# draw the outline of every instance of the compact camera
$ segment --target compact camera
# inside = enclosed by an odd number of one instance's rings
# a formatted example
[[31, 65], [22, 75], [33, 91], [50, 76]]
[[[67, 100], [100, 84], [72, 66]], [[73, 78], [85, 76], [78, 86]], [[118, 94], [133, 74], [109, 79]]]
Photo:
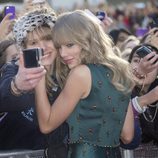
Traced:
[[44, 54], [44, 53], [43, 49], [39, 48], [32, 48], [30, 49], [24, 49], [23, 51], [24, 65], [27, 69], [28, 68], [39, 67], [41, 62], [41, 58]]

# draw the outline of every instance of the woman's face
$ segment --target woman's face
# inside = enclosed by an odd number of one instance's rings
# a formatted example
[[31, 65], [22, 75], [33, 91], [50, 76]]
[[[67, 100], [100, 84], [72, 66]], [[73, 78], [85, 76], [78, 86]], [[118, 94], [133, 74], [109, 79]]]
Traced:
[[[147, 85], [150, 85], [156, 78], [158, 74], [158, 70], [156, 69], [146, 75], [145, 83], [143, 84]], [[141, 59], [135, 52], [132, 58], [131, 63], [132, 69], [138, 69], [139, 63]]]
[[117, 42], [116, 44], [120, 49], [122, 45], [122, 43], [130, 36], [128, 34], [124, 32], [120, 32], [118, 36]]
[[[51, 31], [47, 31], [46, 29], [46, 32], [47, 32], [49, 33], [44, 33], [39, 35], [40, 34], [36, 32], [38, 31], [34, 31], [30, 33], [28, 33], [27, 39], [26, 48], [42, 48], [44, 51], [44, 56], [42, 56], [42, 65], [46, 66], [50, 66], [54, 61], [56, 57], [57, 53], [53, 43], [51, 35]], [[43, 27], [43, 31], [45, 31], [45, 27], [44, 29]]]
[[69, 43], [65, 45], [61, 45], [60, 49], [59, 47], [59, 52], [61, 57], [64, 64], [69, 65], [67, 66], [71, 69], [80, 64], [81, 62], [80, 53], [81, 55], [81, 47], [79, 45], [71, 43]]

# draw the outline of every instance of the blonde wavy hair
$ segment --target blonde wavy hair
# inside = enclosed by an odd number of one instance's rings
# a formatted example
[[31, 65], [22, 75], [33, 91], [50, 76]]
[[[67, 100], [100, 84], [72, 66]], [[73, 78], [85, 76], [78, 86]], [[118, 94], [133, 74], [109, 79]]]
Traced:
[[[131, 70], [130, 71], [130, 66], [128, 62], [122, 59], [116, 55], [112, 46], [112, 41], [109, 37], [104, 31], [100, 24], [98, 22], [94, 17], [89, 15], [84, 11], [80, 10], [76, 10], [76, 11], [64, 13], [60, 15], [59, 16], [57, 20], [53, 29], [53, 38], [54, 44], [57, 50], [63, 45], [70, 43], [78, 44], [82, 49], [81, 54], [81, 64], [90, 64], [88, 63], [97, 64], [101, 64], [107, 66], [113, 72], [112, 83], [119, 91], [122, 91], [126, 93], [131, 91], [133, 89], [134, 83]], [[69, 72], [68, 68], [61, 62], [60, 57], [58, 52], [58, 56], [56, 66], [56, 75], [59, 82], [63, 87], [65, 82], [67, 76]]]

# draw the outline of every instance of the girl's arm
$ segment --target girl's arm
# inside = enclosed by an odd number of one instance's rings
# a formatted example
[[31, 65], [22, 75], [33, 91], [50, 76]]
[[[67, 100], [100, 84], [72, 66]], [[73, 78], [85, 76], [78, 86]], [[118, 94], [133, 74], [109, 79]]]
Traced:
[[89, 94], [91, 86], [91, 75], [89, 70], [87, 66], [83, 65], [82, 65], [73, 69], [68, 76], [64, 89], [62, 91], [52, 106], [50, 106], [46, 92], [45, 80], [45, 76], [42, 78], [38, 85], [35, 89], [36, 102], [36, 106], [39, 123], [41, 131], [44, 133], [48, 133], [59, 126], [61, 124], [68, 118], [73, 111], [75, 107], [80, 99], [85, 97]]
[[134, 134], [134, 116], [132, 106], [130, 101], [128, 108], [127, 113], [126, 115], [124, 124], [122, 130], [121, 135], [121, 139], [124, 144], [127, 144], [131, 142], [133, 138]]

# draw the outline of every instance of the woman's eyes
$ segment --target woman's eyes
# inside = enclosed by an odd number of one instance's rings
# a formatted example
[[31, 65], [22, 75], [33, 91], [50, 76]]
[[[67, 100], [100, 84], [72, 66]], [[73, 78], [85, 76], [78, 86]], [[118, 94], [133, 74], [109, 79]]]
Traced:
[[74, 46], [74, 44], [72, 43], [70, 43], [65, 46], [70, 47]]

